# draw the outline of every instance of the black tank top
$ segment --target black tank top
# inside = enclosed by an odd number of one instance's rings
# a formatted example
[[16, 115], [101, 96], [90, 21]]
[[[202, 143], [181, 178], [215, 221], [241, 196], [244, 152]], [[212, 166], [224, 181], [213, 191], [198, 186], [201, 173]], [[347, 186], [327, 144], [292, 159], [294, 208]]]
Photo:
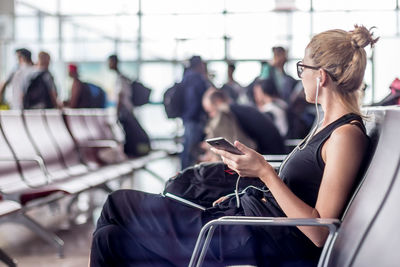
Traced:
[[280, 176], [287, 186], [301, 199], [309, 205], [313, 207], [315, 206], [319, 189], [325, 166], [325, 164], [322, 158], [321, 151], [323, 145], [335, 129], [343, 125], [351, 123], [353, 121], [358, 121], [356, 124], [366, 133], [361, 117], [355, 114], [346, 114], [328, 125], [312, 137], [307, 146], [302, 150], [296, 149], [288, 159], [282, 168], [280, 174]]

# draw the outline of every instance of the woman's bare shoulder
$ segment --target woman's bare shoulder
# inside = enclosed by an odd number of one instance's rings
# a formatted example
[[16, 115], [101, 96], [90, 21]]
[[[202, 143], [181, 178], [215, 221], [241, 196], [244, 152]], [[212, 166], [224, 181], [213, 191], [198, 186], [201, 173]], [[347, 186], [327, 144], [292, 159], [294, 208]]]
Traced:
[[355, 146], [361, 148], [366, 146], [367, 142], [367, 137], [366, 135], [360, 127], [359, 125], [355, 124], [346, 124], [344, 125], [339, 127], [333, 131], [330, 139], [330, 143], [334, 145], [334, 146], [339, 145], [347, 147], [353, 147]]

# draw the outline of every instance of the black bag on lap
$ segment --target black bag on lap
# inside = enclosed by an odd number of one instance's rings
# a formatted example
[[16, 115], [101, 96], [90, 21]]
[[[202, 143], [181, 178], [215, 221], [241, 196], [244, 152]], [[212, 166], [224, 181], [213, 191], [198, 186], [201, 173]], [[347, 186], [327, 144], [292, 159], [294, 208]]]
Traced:
[[[165, 183], [164, 194], [168, 192], [203, 206], [206, 207], [211, 207], [214, 201], [221, 197], [234, 192], [236, 184], [239, 175], [228, 167], [228, 166], [221, 162], [204, 163], [198, 164], [180, 171], [177, 175], [171, 178]], [[261, 187], [264, 185], [259, 178], [241, 178], [239, 182], [239, 191], [250, 185]]]

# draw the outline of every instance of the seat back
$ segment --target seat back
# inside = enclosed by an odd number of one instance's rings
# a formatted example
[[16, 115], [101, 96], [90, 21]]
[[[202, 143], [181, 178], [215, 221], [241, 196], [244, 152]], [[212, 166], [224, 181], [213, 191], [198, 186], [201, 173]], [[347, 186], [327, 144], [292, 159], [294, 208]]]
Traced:
[[85, 142], [92, 139], [91, 133], [88, 130], [83, 115], [85, 111], [86, 113], [85, 109], [65, 109], [64, 112], [64, 117], [67, 124], [67, 126], [74, 140], [79, 144], [85, 144]]
[[115, 112], [113, 114], [113, 110], [107, 109], [109, 110], [103, 110], [104, 112], [105, 113], [101, 116], [97, 116], [98, 123], [99, 127], [104, 128], [103, 135], [108, 139], [114, 140], [120, 143], [124, 142], [124, 134], [122, 129], [120, 125], [118, 125], [118, 121]]
[[23, 177], [29, 184], [37, 186], [46, 184], [49, 179], [37, 163], [31, 160], [36, 158], [40, 158], [40, 156], [36, 151], [25, 129], [22, 116], [22, 112], [19, 110], [5, 110], [0, 112], [0, 121], [4, 135], [10, 146], [10, 147], [14, 154], [16, 159], [20, 159], [19, 164]]
[[105, 124], [101, 124], [101, 122], [100, 118], [104, 118], [107, 114], [104, 109], [92, 109], [82, 114], [83, 120], [84, 118], [86, 128], [89, 132], [92, 140], [113, 140], [113, 136], [110, 136], [110, 132], [108, 129], [109, 127]]
[[0, 192], [7, 193], [15, 189], [15, 185], [19, 185], [22, 182], [18, 166], [15, 160], [15, 156], [10, 148], [9, 144], [4, 135], [3, 130], [0, 123], [0, 149], [1, 153], [0, 158]]
[[61, 152], [49, 130], [47, 125], [43, 114], [43, 110], [24, 110], [23, 115], [25, 119], [25, 123], [27, 131], [31, 138], [41, 157], [42, 157], [47, 168], [50, 172], [54, 172], [65, 171], [66, 167], [61, 157]]
[[87, 170], [86, 166], [82, 162], [78, 149], [75, 144], [73, 139], [65, 123], [63, 116], [62, 111], [55, 109], [44, 110], [44, 116], [50, 133], [54, 136], [56, 143], [60, 149], [63, 160], [67, 167], [70, 169], [78, 167], [84, 169], [82, 170]]
[[[332, 247], [331, 254], [328, 260], [328, 266], [350, 266], [355, 263], [356, 266], [383, 266], [380, 264], [370, 264], [382, 259], [382, 255], [388, 255], [391, 263], [400, 262], [400, 255], [395, 250], [399, 244], [399, 239], [389, 236], [399, 230], [395, 229], [397, 218], [399, 213], [394, 211], [390, 214], [387, 210], [391, 210], [395, 200], [400, 200], [400, 190], [394, 190], [394, 186], [399, 186], [399, 182], [395, 179], [400, 175], [398, 175], [400, 160], [400, 143], [398, 139], [400, 135], [400, 109], [394, 110], [386, 110], [385, 118], [381, 128], [381, 132], [378, 144], [361, 186], [351, 203], [350, 207], [347, 211], [335, 241]], [[376, 234], [377, 229], [384, 231], [384, 236], [390, 238], [381, 242], [377, 242], [379, 234]]]
[[115, 109], [109, 108], [107, 110], [106, 108], [107, 116], [105, 117], [99, 117], [100, 121], [101, 119], [101, 124], [105, 124], [108, 125], [108, 129], [110, 130], [110, 134], [113, 138], [115, 140], [120, 143], [124, 143], [125, 141], [125, 133], [121, 124], [119, 123], [117, 113]]
[[346, 208], [341, 217], [342, 222], [345, 216], [353, 201], [361, 187], [366, 177], [365, 174], [375, 153], [376, 149], [379, 139], [382, 127], [382, 124], [384, 120], [386, 112], [386, 109], [379, 109], [373, 108], [371, 109], [364, 109], [363, 114], [367, 117], [364, 119], [364, 123], [366, 130], [366, 132], [369, 137], [370, 141], [368, 151], [366, 152], [367, 154], [365, 157], [362, 169], [359, 173], [359, 179], [357, 180], [357, 184], [353, 190], [352, 197], [348, 203]]

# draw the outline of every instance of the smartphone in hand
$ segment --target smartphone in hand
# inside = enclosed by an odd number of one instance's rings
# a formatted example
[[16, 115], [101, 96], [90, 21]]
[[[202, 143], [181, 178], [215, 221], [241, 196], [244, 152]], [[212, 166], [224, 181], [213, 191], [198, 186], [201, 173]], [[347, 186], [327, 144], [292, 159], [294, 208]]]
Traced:
[[218, 149], [224, 150], [233, 154], [242, 155], [244, 154], [237, 148], [223, 137], [215, 137], [217, 138], [206, 139], [205, 141], [210, 145]]

